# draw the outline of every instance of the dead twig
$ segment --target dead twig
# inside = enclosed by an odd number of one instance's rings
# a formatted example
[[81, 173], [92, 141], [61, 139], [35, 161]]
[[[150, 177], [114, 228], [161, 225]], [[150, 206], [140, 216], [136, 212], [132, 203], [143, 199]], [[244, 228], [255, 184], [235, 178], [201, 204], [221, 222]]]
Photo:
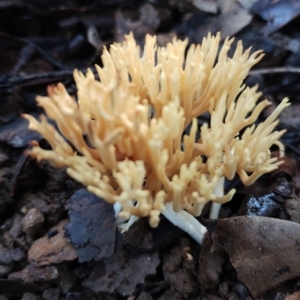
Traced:
[[[11, 92], [12, 88], [23, 86], [21, 87], [28, 86], [29, 86], [41, 84], [48, 84], [68, 78], [72, 78], [73, 74], [73, 70], [64, 70], [60, 71], [56, 71], [26, 75], [10, 76], [0, 76], [0, 92]], [[84, 72], [86, 71], [84, 70], [80, 70]]]
[[268, 68], [253, 70], [249, 72], [249, 75], [261, 75], [268, 74], [285, 73], [300, 73], [300, 68], [290, 67], [276, 67], [274, 68]]

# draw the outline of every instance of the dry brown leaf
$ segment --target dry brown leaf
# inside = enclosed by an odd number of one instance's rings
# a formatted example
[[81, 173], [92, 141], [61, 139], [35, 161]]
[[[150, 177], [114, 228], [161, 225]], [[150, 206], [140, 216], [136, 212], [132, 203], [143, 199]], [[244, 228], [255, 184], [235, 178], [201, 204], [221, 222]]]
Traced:
[[244, 216], [227, 219], [219, 220], [212, 235], [215, 245], [223, 248], [229, 255], [231, 262], [236, 270], [239, 280], [246, 285], [255, 298], [278, 284], [290, 279], [300, 276], [300, 262], [299, 258], [300, 248], [300, 224], [289, 221], [263, 217], [249, 217]]
[[300, 298], [300, 291], [298, 291], [290, 295], [287, 295], [284, 300], [299, 300]]
[[45, 236], [35, 241], [30, 249], [28, 253], [28, 258], [30, 262], [37, 266], [43, 266], [48, 265], [54, 263], [59, 263], [65, 261], [71, 261], [76, 259], [77, 255], [75, 250], [71, 244], [64, 236], [65, 232], [63, 227], [69, 220], [63, 220], [57, 225], [52, 228], [52, 230], [58, 230], [58, 233], [52, 237]]

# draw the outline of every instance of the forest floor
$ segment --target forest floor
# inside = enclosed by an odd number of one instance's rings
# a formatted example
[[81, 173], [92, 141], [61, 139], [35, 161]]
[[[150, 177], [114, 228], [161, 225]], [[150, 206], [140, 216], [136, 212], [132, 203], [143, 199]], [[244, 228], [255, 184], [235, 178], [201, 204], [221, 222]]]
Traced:
[[[299, 197], [300, 179], [300, 5], [298, 0], [223, 1], [219, 0], [157, 0], [139, 1], [111, 0], [91, 1], [71, 0], [62, 2], [57, 0], [9, 0], [0, 2], [0, 95], [0, 300], [13, 299], [33, 300], [118, 299], [138, 300], [221, 299], [239, 300], [262, 299], [291, 300], [300, 299], [300, 201]], [[288, 129], [281, 139], [286, 148], [286, 155], [279, 169], [263, 176], [252, 185], [245, 187], [237, 178], [226, 184], [227, 191], [234, 187], [237, 191], [232, 201], [222, 206], [219, 220], [208, 220], [208, 206], [199, 219], [209, 229], [201, 245], [163, 218], [157, 228], [150, 228], [147, 219], [140, 219], [123, 235], [116, 227], [113, 207], [90, 193], [80, 184], [69, 178], [64, 169], [56, 169], [44, 161], [38, 163], [25, 155], [31, 140], [37, 140], [44, 148], [49, 146], [37, 133], [29, 130], [27, 121], [21, 117], [22, 112], [38, 117], [43, 111], [35, 105], [36, 95], [46, 95], [47, 85], [63, 82], [71, 96], [77, 94], [72, 72], [76, 67], [82, 71], [101, 63], [101, 54], [103, 47], [122, 40], [131, 30], [142, 48], [146, 34], [156, 34], [158, 46], [164, 46], [175, 37], [197, 44], [209, 33], [221, 32], [222, 42], [228, 35], [242, 41], [245, 49], [252, 47], [252, 52], [262, 49], [266, 55], [250, 73], [244, 82], [250, 86], [258, 85], [263, 97], [272, 103], [261, 118], [266, 118], [285, 96], [292, 104], [281, 114], [278, 129]], [[207, 121], [199, 119], [199, 124]]]

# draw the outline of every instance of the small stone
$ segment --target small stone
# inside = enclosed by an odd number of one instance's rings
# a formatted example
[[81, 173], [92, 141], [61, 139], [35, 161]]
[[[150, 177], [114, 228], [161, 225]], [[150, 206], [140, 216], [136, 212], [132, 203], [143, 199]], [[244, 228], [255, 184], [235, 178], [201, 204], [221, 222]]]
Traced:
[[5, 162], [9, 160], [9, 156], [5, 155], [7, 154], [1, 153], [0, 154], [0, 165], [1, 165]]
[[21, 207], [20, 211], [24, 216], [28, 211], [28, 210], [26, 206], [22, 206], [24, 207]]
[[220, 284], [219, 289], [219, 294], [223, 297], [221, 298], [226, 298], [228, 297], [229, 289], [228, 283], [225, 281], [224, 281]]
[[33, 208], [38, 208], [43, 214], [47, 214], [49, 210], [49, 207], [45, 199], [44, 200], [45, 196], [36, 194], [26, 193], [21, 200], [24, 206], [26, 206], [27, 210], [27, 211]]
[[8, 231], [4, 233], [1, 238], [2, 246], [10, 249], [13, 248], [14, 243], [14, 239], [13, 238], [9, 232], [10, 231]]
[[285, 205], [286, 212], [287, 212], [291, 219], [291, 221], [295, 222], [300, 223], [300, 200], [297, 196], [294, 197], [290, 199], [286, 200]]
[[9, 230], [9, 234], [10, 232], [11, 237], [15, 238], [19, 237], [22, 233], [22, 216], [20, 215], [16, 215], [14, 219], [12, 228]]
[[58, 266], [58, 270], [60, 275], [59, 286], [63, 294], [68, 294], [73, 288], [78, 280], [78, 279], [71, 268], [69, 269], [67, 265], [68, 264], [61, 264]]
[[9, 263], [11, 264], [3, 265], [1, 263], [0, 268], [0, 278], [2, 278], [8, 275], [12, 270], [14, 266], [14, 263]]
[[24, 251], [20, 248], [10, 249], [6, 248], [2, 247], [4, 248], [0, 248], [0, 264], [9, 264], [14, 261], [19, 261], [23, 260], [26, 256]]
[[27, 292], [27, 293], [24, 294], [21, 300], [36, 300], [37, 298], [37, 296], [35, 294]]
[[236, 283], [233, 288], [232, 290], [237, 293], [240, 298], [245, 299], [247, 299], [245, 298], [250, 295], [249, 294], [247, 287], [241, 283]]
[[29, 210], [25, 216], [22, 221], [24, 231], [31, 236], [33, 236], [37, 234], [41, 229], [44, 223], [44, 216], [39, 209], [35, 208], [33, 208]]
[[151, 300], [153, 299], [151, 295], [150, 294], [150, 293], [144, 291], [143, 290], [139, 296], [138, 296], [137, 300]]
[[228, 296], [228, 300], [240, 300], [241, 299], [238, 295], [237, 293], [232, 291], [233, 292], [230, 292]]
[[2, 225], [0, 227], [0, 233], [6, 232], [7, 231], [11, 229], [9, 228], [11, 228], [13, 224], [13, 220], [11, 219], [6, 219]]
[[45, 300], [59, 300], [60, 290], [60, 288], [49, 288], [44, 291], [42, 295]]
[[63, 213], [63, 209], [60, 205], [55, 203], [51, 203], [48, 207], [49, 207], [49, 210], [47, 214], [46, 213], [46, 218], [48, 223], [53, 225], [57, 223], [61, 220]]
[[21, 281], [29, 283], [37, 283], [52, 282], [57, 279], [59, 275], [58, 272], [57, 268], [54, 266], [49, 266], [42, 268], [36, 267], [32, 265], [27, 265], [23, 270], [9, 274], [8, 279], [17, 281]]

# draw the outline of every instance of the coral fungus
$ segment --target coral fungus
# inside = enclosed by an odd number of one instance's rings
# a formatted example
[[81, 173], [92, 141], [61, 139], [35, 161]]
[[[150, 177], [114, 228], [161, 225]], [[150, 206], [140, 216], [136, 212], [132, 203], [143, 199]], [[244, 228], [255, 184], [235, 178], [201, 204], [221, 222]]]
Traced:
[[[232, 179], [237, 173], [244, 184], [250, 185], [260, 176], [277, 168], [280, 163], [276, 158], [271, 158], [269, 147], [276, 144], [283, 154], [283, 146], [278, 140], [285, 131], [273, 131], [278, 122], [277, 116], [289, 103], [285, 98], [266, 121], [258, 125], [254, 124], [260, 114], [270, 103], [266, 100], [258, 102], [261, 95], [256, 88], [246, 87], [243, 83], [251, 67], [259, 61], [263, 55], [260, 50], [250, 55], [250, 49], [245, 50], [239, 41], [232, 57], [227, 55], [234, 39], [226, 39], [219, 52], [220, 34], [204, 38], [201, 45], [191, 45], [186, 52], [187, 42], [175, 39], [165, 47], [156, 47], [156, 37], [148, 36], [142, 54], [131, 33], [122, 44], [113, 44], [108, 51], [105, 47], [102, 56], [103, 67], [95, 66], [100, 80], [95, 79], [93, 72], [89, 69], [85, 75], [75, 69], [74, 77], [78, 90], [78, 102], [68, 94], [64, 86], [60, 84], [48, 87], [48, 97], [37, 97], [37, 102], [45, 111], [48, 117], [56, 122], [58, 130], [42, 116], [40, 121], [29, 115], [23, 115], [29, 122], [29, 128], [39, 132], [50, 144], [53, 150], [44, 150], [35, 143], [29, 154], [39, 160], [47, 160], [57, 167], [67, 167], [68, 175], [87, 186], [88, 190], [109, 202], [118, 206], [120, 219], [127, 220], [132, 216], [143, 217], [149, 216], [150, 226], [157, 227], [161, 212], [171, 220], [180, 215], [187, 227], [192, 226], [197, 230], [185, 229], [200, 243], [205, 229], [193, 216], [199, 216], [204, 205], [209, 201], [223, 203], [231, 200], [234, 190], [225, 195], [219, 190], [224, 178]], [[208, 111], [211, 116], [210, 124], [204, 124], [200, 130], [200, 139], [196, 141], [197, 117]], [[190, 134], [182, 135], [191, 122]]]

